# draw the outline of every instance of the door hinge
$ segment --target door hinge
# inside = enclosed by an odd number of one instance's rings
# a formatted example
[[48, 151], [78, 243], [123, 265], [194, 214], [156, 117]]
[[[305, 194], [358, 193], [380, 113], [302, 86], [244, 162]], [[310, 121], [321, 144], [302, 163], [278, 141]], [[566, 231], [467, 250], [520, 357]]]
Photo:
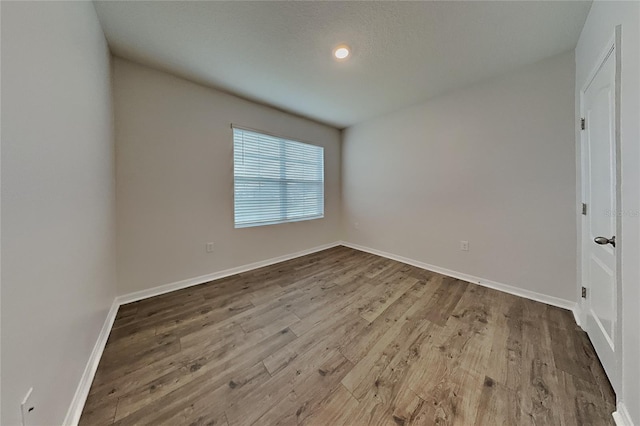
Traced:
[[587, 288], [583, 286], [582, 288], [581, 286], [581, 297], [586, 299], [587, 297]]
[[580, 124], [581, 128], [581, 130], [585, 130], [586, 128], [586, 120], [585, 118], [581, 118]]
[[582, 203], [582, 215], [587, 215], [587, 205], [586, 203]]

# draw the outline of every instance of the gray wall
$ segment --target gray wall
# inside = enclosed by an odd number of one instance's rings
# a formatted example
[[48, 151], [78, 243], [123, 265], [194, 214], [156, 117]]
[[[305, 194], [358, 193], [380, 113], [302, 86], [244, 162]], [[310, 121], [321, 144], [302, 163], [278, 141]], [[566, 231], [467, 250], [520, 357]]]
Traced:
[[109, 53], [92, 2], [2, 2], [2, 242], [2, 425], [20, 425], [20, 402], [29, 388], [34, 387], [33, 402], [37, 405], [30, 424], [51, 425], [62, 423], [115, 294], [115, 176]]
[[[116, 116], [117, 174], [118, 279], [119, 295], [220, 271], [334, 242], [340, 238], [340, 134], [338, 130], [175, 77], [159, 71], [116, 58], [114, 72], [114, 97]], [[233, 212], [233, 151], [231, 123], [265, 131], [325, 147], [325, 215], [324, 219], [240, 229], [234, 229]], [[205, 242], [215, 242], [214, 253], [205, 253]]]
[[[469, 275], [570, 301], [576, 302], [576, 235], [574, 119], [574, 57], [571, 51], [483, 83], [464, 88], [422, 104], [353, 126], [343, 133], [343, 200], [344, 226], [347, 241]], [[460, 240], [469, 241], [470, 251], [460, 251]]]

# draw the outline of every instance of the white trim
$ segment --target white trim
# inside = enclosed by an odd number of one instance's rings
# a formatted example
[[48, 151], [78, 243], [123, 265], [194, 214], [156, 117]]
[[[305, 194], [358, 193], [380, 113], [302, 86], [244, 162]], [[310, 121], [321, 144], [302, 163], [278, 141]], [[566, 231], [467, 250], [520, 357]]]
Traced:
[[321, 147], [318, 143], [312, 142], [297, 138], [285, 136], [281, 134], [253, 128], [232, 123], [230, 125], [231, 129], [235, 129], [242, 130], [274, 137], [275, 138], [283, 139], [295, 142], [298, 142], [310, 145]]
[[[618, 46], [617, 40], [616, 29], [596, 61], [596, 65], [591, 70], [579, 91], [578, 121], [585, 117], [584, 104], [584, 94], [593, 81], [599, 71], [606, 60]], [[577, 194], [579, 197], [579, 205], [586, 202], [585, 183], [587, 179], [583, 165], [585, 161], [585, 133], [582, 129], [578, 127], [576, 144], [577, 182]], [[577, 293], [581, 295], [581, 289], [585, 284], [584, 270], [585, 266], [584, 254], [585, 250], [584, 245], [591, 243], [585, 241], [583, 237], [586, 233], [586, 216], [582, 214], [581, 208], [577, 216], [577, 224], [579, 236], [577, 243], [578, 271]], [[585, 299], [580, 298], [578, 304], [580, 307], [580, 323], [586, 323], [586, 319], [587, 309], [582, 309], [585, 303]], [[618, 107], [616, 103], [616, 116], [619, 116]], [[620, 66], [616, 62], [616, 74]], [[619, 87], [619, 83], [616, 79], [616, 87]], [[616, 146], [619, 146], [619, 141], [616, 140]], [[616, 210], [620, 210], [620, 206], [616, 206]], [[616, 235], [620, 234], [616, 228]], [[619, 163], [619, 158], [616, 158], [616, 162]], [[618, 257], [620, 252], [618, 249]]]
[[515, 287], [505, 284], [459, 272], [436, 266], [408, 258], [401, 256], [343, 241], [342, 245], [358, 250], [384, 257], [424, 269], [455, 278], [507, 293], [573, 311], [578, 303], [567, 300]]
[[193, 286], [206, 283], [215, 280], [271, 265], [314, 253], [334, 247], [339, 246], [341, 242], [335, 242], [297, 252], [233, 268], [168, 284], [163, 285], [119, 296], [116, 299], [119, 305], [130, 303], [163, 294]]
[[64, 425], [77, 425], [79, 421], [95, 375], [112, 327], [115, 320], [119, 305], [116, 298], [112, 304], [87, 363], [71, 403], [64, 420]]
[[[620, 116], [621, 58], [621, 25], [617, 25], [578, 93], [579, 99], [579, 118], [585, 118], [585, 94], [606, 62], [613, 53], [615, 64], [615, 97], [614, 101], [615, 143], [615, 211], [622, 211], [621, 164]], [[613, 366], [607, 364], [610, 374], [605, 371], [614, 390], [617, 394], [621, 395], [623, 382], [622, 373], [622, 306], [622, 251], [623, 247], [620, 242], [615, 249], [615, 301], [616, 315], [612, 342], [607, 333], [596, 333], [606, 340], [613, 350], [613, 360], [606, 363], [615, 362]], [[577, 286], [578, 295], [582, 286], [590, 288], [590, 280], [588, 275], [589, 249], [591, 243], [588, 230], [588, 219], [589, 211], [587, 216], [579, 214], [578, 261], [580, 268], [578, 272], [579, 281]], [[586, 183], [588, 179], [585, 166], [586, 158], [587, 131], [578, 130], [579, 150], [580, 155], [576, 157], [578, 162], [579, 172], [578, 192], [582, 201], [589, 204], [591, 200], [587, 198]], [[591, 309], [588, 299], [579, 298], [578, 304], [579, 324], [584, 324], [583, 330], [588, 333], [587, 324]], [[620, 216], [614, 214], [615, 228], [615, 235], [622, 236], [622, 222]], [[592, 341], [597, 338], [592, 331], [592, 336], [589, 336]]]
[[582, 329], [584, 330], [583, 326], [582, 317], [583, 313], [582, 312], [581, 302], [576, 302], [575, 305], [572, 310], [576, 324]]
[[277, 257], [193, 278], [163, 285], [149, 289], [131, 293], [116, 297], [108, 313], [104, 323], [81, 378], [63, 423], [66, 426], [76, 426], [79, 421], [103, 352], [120, 306], [129, 303], [152, 297], [188, 287], [206, 283], [214, 280], [289, 260], [324, 250], [341, 245], [340, 241]]
[[617, 409], [613, 414], [612, 412], [612, 416], [617, 426], [635, 426], [628, 411], [624, 403], [619, 401], [617, 405]]
[[614, 29], [614, 33], [613, 34], [598, 57], [596, 61], [596, 65], [592, 68], [581, 89], [582, 94], [586, 91], [593, 81], [599, 71], [602, 67], [604, 63], [618, 45], [616, 33], [618, 29]]

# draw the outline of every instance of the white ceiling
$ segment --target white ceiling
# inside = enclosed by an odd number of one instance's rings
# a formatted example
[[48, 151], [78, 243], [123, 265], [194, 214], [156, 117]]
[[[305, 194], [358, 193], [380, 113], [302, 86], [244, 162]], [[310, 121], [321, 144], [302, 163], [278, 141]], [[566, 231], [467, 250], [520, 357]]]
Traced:
[[[399, 2], [261, 2], [99, 1], [96, 8], [112, 51], [116, 55], [171, 72], [178, 75], [341, 128], [422, 101], [451, 89], [472, 83], [574, 48], [587, 15], [591, 3], [579, 1]], [[339, 43], [347, 43], [353, 50], [352, 58], [344, 63], [332, 60], [332, 49]]]

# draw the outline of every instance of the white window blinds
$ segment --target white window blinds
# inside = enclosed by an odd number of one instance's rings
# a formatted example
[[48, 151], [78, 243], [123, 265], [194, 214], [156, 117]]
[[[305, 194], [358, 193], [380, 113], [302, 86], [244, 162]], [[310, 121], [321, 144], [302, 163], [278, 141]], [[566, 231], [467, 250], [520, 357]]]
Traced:
[[239, 228], [313, 219], [324, 217], [324, 148], [317, 146], [259, 133], [239, 128], [233, 128], [234, 144], [234, 205], [235, 227]]

